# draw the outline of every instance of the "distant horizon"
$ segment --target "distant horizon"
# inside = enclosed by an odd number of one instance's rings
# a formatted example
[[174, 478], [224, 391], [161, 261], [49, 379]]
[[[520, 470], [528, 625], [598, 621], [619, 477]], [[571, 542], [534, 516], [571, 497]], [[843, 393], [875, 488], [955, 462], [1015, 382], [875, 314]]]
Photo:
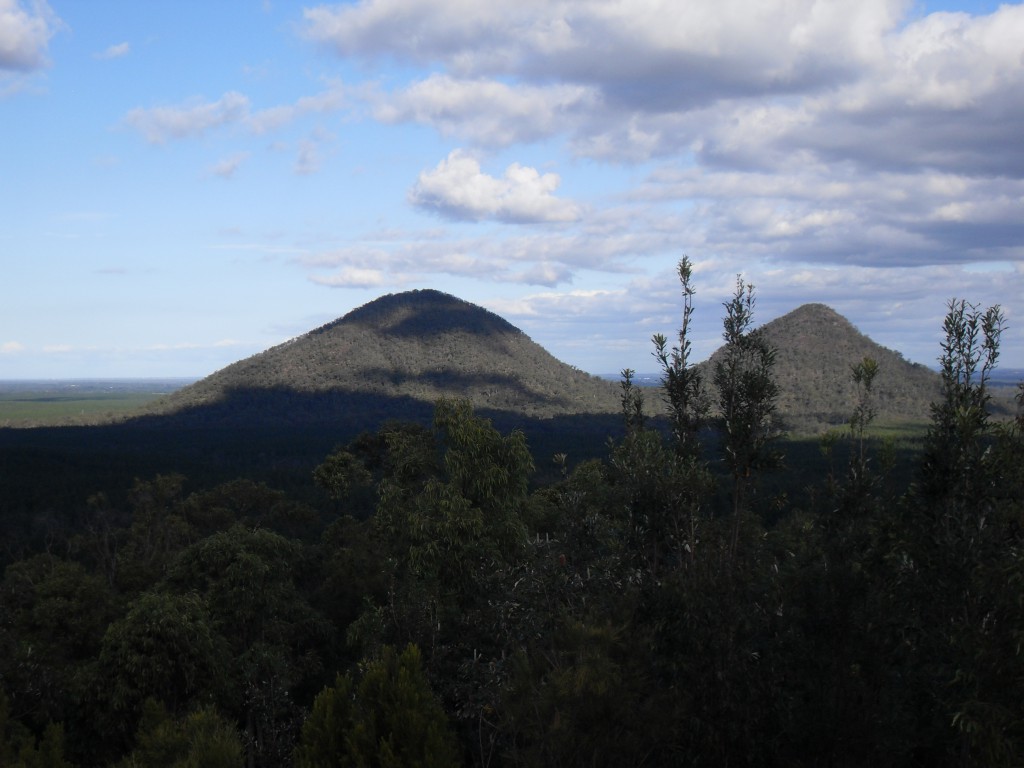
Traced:
[[[215, 371], [203, 376], [152, 376], [132, 377], [128, 376], [110, 377], [31, 378], [0, 378], [0, 385], [43, 383], [47, 384], [62, 383], [66, 384], [83, 383], [114, 383], [123, 382], [127, 383], [142, 382], [184, 382], [185, 384], [197, 382], [217, 372]], [[1004, 384], [1024, 380], [1024, 367], [1017, 368], [998, 366], [992, 374], [992, 380]], [[660, 379], [664, 373], [654, 370], [647, 371], [634, 371], [634, 376], [639, 380]], [[617, 372], [584, 372], [590, 375], [612, 381], [621, 379], [621, 370]], [[939, 366], [926, 366], [938, 374]]]

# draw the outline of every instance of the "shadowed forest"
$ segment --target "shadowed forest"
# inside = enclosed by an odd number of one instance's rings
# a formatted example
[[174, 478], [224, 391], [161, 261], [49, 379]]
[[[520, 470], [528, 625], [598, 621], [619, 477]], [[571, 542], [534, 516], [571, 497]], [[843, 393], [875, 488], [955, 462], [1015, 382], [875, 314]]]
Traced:
[[[130, 433], [153, 471], [126, 485], [112, 487], [127, 427], [94, 428], [79, 451], [56, 451], [43, 435], [26, 451], [8, 434], [0, 443], [7, 499], [0, 605], [0, 765], [7, 766], [812, 766], [1014, 766], [1024, 761], [1024, 559], [1024, 384], [1015, 418], [993, 418], [990, 386], [1005, 322], [999, 309], [950, 301], [939, 356], [942, 384], [912, 451], [878, 435], [878, 360], [850, 360], [847, 421], [802, 453], [783, 441], [777, 414], [776, 348], [753, 325], [755, 294], [740, 278], [723, 317], [724, 346], [708, 366], [690, 363], [691, 269], [685, 257], [678, 266], [683, 308], [678, 339], [653, 338], [663, 385], [641, 390], [623, 370], [619, 414], [604, 420], [548, 419], [545, 429], [512, 427], [458, 399], [440, 399], [428, 415], [413, 401], [383, 426], [309, 445], [309, 431], [245, 432], [241, 421], [222, 444], [198, 426]], [[42, 465], [61, 484], [60, 462], [84, 464], [95, 486], [63, 511], [29, 493]], [[289, 486], [304, 452], [318, 452], [311, 492]], [[245, 450], [260, 468], [258, 477], [245, 471]]]

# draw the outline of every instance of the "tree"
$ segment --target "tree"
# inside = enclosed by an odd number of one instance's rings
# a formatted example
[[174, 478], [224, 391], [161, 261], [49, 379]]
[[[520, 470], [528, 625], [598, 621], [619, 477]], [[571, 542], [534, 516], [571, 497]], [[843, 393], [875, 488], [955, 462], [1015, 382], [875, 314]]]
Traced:
[[1020, 469], [1004, 459], [1016, 452], [1011, 426], [1001, 435], [990, 419], [988, 382], [997, 362], [1005, 319], [998, 305], [984, 310], [961, 299], [948, 303], [940, 359], [942, 398], [932, 406], [932, 423], [926, 439], [917, 481], [911, 490], [903, 521], [900, 586], [913, 608], [912, 646], [927, 673], [917, 683], [937, 704], [921, 721], [930, 729], [924, 733], [935, 745], [933, 760], [994, 765], [1017, 765], [1024, 726], [1019, 707], [1020, 685], [1024, 672], [1019, 642], [1024, 633], [1020, 607], [1020, 586], [1024, 579], [1020, 553], [1024, 540], [1020, 523], [1020, 501], [1005, 493], [1019, 478]]
[[292, 690], [321, 669], [316, 644], [328, 630], [322, 618], [313, 610], [295, 584], [302, 552], [299, 544], [273, 532], [236, 525], [228, 530], [212, 535], [186, 549], [171, 566], [166, 586], [187, 595], [197, 595], [208, 608], [211, 627], [229, 648], [232, 661], [220, 667], [227, 673], [228, 697], [223, 709], [245, 724], [249, 763], [278, 764], [290, 751], [298, 721], [297, 705], [292, 701]]
[[446, 601], [472, 598], [485, 575], [514, 559], [526, 543], [526, 532], [521, 516], [533, 464], [523, 433], [516, 431], [504, 437], [485, 419], [475, 416], [469, 402], [441, 400], [437, 404], [434, 417], [435, 449], [442, 458], [432, 466], [424, 460], [425, 452], [421, 443], [402, 441], [392, 445], [392, 472], [382, 480], [375, 524], [386, 536], [395, 536], [405, 551], [399, 553], [412, 576], [428, 585], [435, 597]]
[[877, 413], [873, 395], [873, 384], [879, 370], [878, 362], [869, 357], [864, 357], [861, 361], [851, 367], [852, 378], [857, 390], [857, 401], [850, 419], [851, 432], [857, 444], [857, 460], [863, 466], [866, 460], [865, 451], [865, 437], [867, 428], [873, 421]]
[[315, 468], [313, 475], [316, 484], [325, 490], [331, 499], [336, 501], [344, 499], [351, 491], [355, 487], [368, 484], [372, 481], [372, 477], [355, 455], [347, 450], [339, 449], [331, 453], [320, 465]]
[[118, 764], [117, 768], [128, 768], [158, 766], [169, 768], [237, 768], [243, 764], [243, 745], [237, 730], [220, 715], [214, 707], [206, 706], [179, 718], [173, 718], [159, 702], [150, 699], [145, 702], [136, 740], [136, 746], [128, 756]]
[[460, 764], [457, 745], [449, 728], [444, 711], [433, 694], [423, 671], [420, 650], [414, 645], [410, 645], [400, 654], [390, 646], [383, 647], [380, 659], [363, 663], [358, 684], [348, 675], [339, 675], [333, 687], [325, 688], [317, 697], [294, 754], [295, 768], [333, 768], [337, 766], [357, 766], [361, 768], [399, 768], [403, 766], [421, 766], [425, 768], [446, 768]]
[[687, 256], [683, 256], [677, 266], [683, 300], [682, 322], [678, 334], [678, 345], [668, 349], [668, 339], [663, 334], [655, 334], [652, 339], [655, 347], [654, 356], [662, 368], [662, 387], [668, 407], [669, 417], [676, 450], [682, 455], [697, 458], [700, 453], [698, 434], [708, 410], [708, 403], [704, 392], [701, 369], [691, 364], [689, 360], [692, 344], [689, 336], [695, 290], [692, 283], [692, 265]]
[[714, 366], [714, 382], [718, 391], [722, 430], [722, 448], [726, 465], [731, 477], [734, 525], [731, 548], [733, 555], [737, 546], [741, 513], [747, 511], [750, 489], [755, 473], [759, 470], [778, 465], [778, 456], [770, 447], [778, 432], [774, 418], [778, 389], [773, 373], [777, 352], [760, 331], [751, 329], [755, 304], [754, 286], [746, 284], [738, 275], [734, 296], [724, 304], [726, 314], [723, 321], [725, 346]]
[[129, 495], [132, 512], [132, 524], [117, 555], [117, 585], [126, 592], [136, 594], [149, 588], [162, 578], [176, 554], [195, 538], [183, 513], [183, 490], [185, 479], [182, 475], [158, 475], [151, 481], [137, 480]]
[[939, 359], [943, 398], [932, 406], [932, 423], [926, 442], [920, 492], [933, 497], [952, 496], [965, 503], [990, 493], [985, 468], [985, 439], [990, 427], [988, 382], [998, 360], [1000, 338], [1005, 326], [1005, 318], [998, 304], [982, 312], [978, 307], [963, 300], [950, 300], [944, 323], [944, 338]]
[[12, 642], [6, 653], [0, 653], [0, 676], [17, 702], [18, 710], [36, 728], [49, 721], [69, 723], [79, 713], [89, 682], [84, 671], [98, 653], [108, 623], [114, 616], [114, 599], [105, 580], [90, 573], [78, 563], [65, 561], [46, 555], [39, 555], [9, 565], [0, 586], [0, 638], [6, 633]]
[[71, 763], [66, 760], [64, 752], [64, 730], [62, 725], [51, 723], [47, 724], [40, 739], [36, 739], [31, 732], [20, 723], [11, 719], [9, 702], [4, 690], [0, 686], [0, 764], [6, 768], [73, 768]]
[[132, 603], [126, 616], [110, 625], [105, 634], [99, 656], [96, 682], [101, 698], [109, 708], [111, 734], [126, 738], [134, 728], [144, 701], [149, 698], [159, 699], [175, 716], [184, 713], [191, 702], [205, 695], [212, 696], [222, 692], [224, 670], [228, 662], [225, 645], [214, 629], [206, 603], [194, 593], [178, 595], [149, 591], [141, 595]]

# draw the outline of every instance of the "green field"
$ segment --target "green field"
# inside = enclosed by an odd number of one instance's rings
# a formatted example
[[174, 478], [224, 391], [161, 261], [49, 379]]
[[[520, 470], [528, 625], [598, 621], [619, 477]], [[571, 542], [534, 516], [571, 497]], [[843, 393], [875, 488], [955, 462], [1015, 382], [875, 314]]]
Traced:
[[47, 426], [88, 425], [109, 422], [129, 414], [149, 402], [189, 383], [190, 379], [169, 379], [93, 380], [9, 381], [0, 381], [0, 427], [14, 427], [18, 428]]

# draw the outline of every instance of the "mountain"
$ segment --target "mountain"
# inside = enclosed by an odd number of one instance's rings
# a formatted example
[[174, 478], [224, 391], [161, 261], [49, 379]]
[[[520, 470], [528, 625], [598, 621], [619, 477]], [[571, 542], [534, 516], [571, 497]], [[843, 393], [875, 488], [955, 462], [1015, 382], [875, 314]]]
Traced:
[[155, 403], [148, 412], [192, 423], [311, 423], [329, 421], [357, 422], [372, 426], [386, 418], [419, 418], [430, 413], [434, 402], [442, 396], [467, 397], [480, 412], [511, 412], [533, 418], [588, 413], [613, 413], [619, 411], [618, 386], [558, 361], [515, 326], [483, 308], [435, 290], [415, 290], [379, 298], [326, 325], [225, 368]]
[[[162, 423], [190, 425], [258, 425], [343, 424], [352, 429], [373, 429], [386, 419], [429, 420], [435, 401], [442, 396], [468, 398], [476, 410], [504, 422], [522, 417], [543, 419], [584, 414], [619, 414], [619, 384], [590, 375], [557, 360], [516, 327], [492, 312], [434, 289], [385, 295], [322, 327], [229, 366], [150, 405], [143, 420], [159, 417]], [[939, 395], [939, 375], [874, 342], [824, 304], [806, 304], [759, 329], [778, 350], [775, 374], [780, 387], [778, 411], [788, 429], [803, 432], [846, 422], [857, 399], [850, 368], [867, 356], [877, 361], [880, 370], [874, 388], [879, 420], [928, 419], [930, 403]], [[702, 364], [708, 385], [720, 350]], [[649, 412], [662, 411], [660, 395], [646, 397]]]
[[[873, 388], [878, 420], [921, 420], [929, 418], [929, 405], [940, 395], [940, 379], [937, 373], [922, 365], [909, 362], [898, 352], [885, 348], [858, 331], [848, 320], [824, 304], [813, 303], [804, 305], [762, 326], [759, 330], [778, 351], [774, 373], [779, 386], [778, 411], [788, 429], [804, 431], [845, 423], [849, 418], [856, 401], [856, 389], [851, 377], [851, 367], [866, 357], [874, 359], [880, 367]], [[714, 363], [722, 353], [721, 348], [705, 363], [707, 380], [710, 381]]]

